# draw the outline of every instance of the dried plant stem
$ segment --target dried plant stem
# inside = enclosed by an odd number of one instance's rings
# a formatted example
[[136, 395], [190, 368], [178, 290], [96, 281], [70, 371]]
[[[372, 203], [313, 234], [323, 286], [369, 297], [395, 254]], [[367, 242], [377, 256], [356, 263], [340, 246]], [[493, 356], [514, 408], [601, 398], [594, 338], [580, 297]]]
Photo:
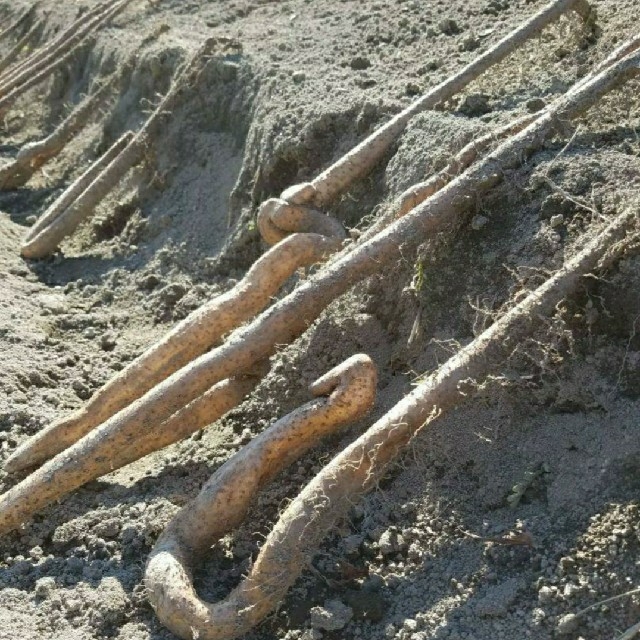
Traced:
[[87, 25], [71, 38], [41, 60], [6, 79], [0, 82], [0, 118], [4, 117], [7, 111], [11, 108], [18, 98], [69, 62], [79, 49], [86, 44], [88, 38], [92, 31], [124, 9], [130, 0], [120, 0], [104, 13], [100, 15]]
[[[0, 77], [0, 97], [4, 96], [34, 75], [61, 57], [91, 32], [98, 21], [106, 15], [108, 9], [106, 5], [100, 5], [84, 14], [59, 35], [35, 51], [25, 59], [5, 72]], [[126, 0], [120, 0], [112, 6], [121, 4]]]

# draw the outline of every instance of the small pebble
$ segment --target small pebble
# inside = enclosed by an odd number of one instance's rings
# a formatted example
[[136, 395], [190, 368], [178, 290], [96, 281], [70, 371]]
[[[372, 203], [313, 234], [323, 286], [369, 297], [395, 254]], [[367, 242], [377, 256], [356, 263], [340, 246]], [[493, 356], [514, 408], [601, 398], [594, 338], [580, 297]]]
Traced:
[[35, 586], [35, 597], [44, 599], [48, 598], [55, 589], [56, 585], [54, 578], [50, 577], [44, 577], [37, 580]]
[[570, 613], [561, 617], [558, 622], [556, 629], [558, 635], [562, 636], [571, 634], [577, 629], [579, 622], [578, 618], [574, 613]]

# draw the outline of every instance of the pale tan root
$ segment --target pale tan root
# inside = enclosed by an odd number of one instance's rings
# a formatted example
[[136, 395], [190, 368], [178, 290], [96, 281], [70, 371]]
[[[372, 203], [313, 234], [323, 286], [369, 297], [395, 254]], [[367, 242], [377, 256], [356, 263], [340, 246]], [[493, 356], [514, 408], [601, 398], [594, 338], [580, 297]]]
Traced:
[[214, 38], [209, 38], [177, 74], [168, 91], [158, 106], [140, 129], [122, 150], [83, 191], [75, 200], [67, 205], [63, 214], [45, 228], [40, 224], [36, 225], [37, 237], [32, 229], [21, 249], [21, 256], [34, 259], [45, 257], [56, 251], [61, 241], [74, 232], [77, 227], [94, 213], [96, 207], [113, 189], [130, 169], [144, 158], [146, 148], [157, 136], [158, 130], [170, 116], [176, 100], [181, 94], [184, 87], [192, 84], [209, 61], [210, 55], [219, 42]]
[[[137, 422], [141, 429], [150, 428], [221, 380], [244, 372], [273, 353], [277, 345], [288, 344], [301, 335], [331, 301], [348, 290], [352, 285], [406, 256], [428, 237], [450, 226], [480, 194], [484, 193], [500, 181], [505, 170], [518, 167], [526, 155], [539, 148], [558, 125], [585, 111], [610, 90], [638, 73], [640, 55], [637, 51], [585, 81], [552, 104], [542, 115], [524, 130], [501, 144], [494, 152], [437, 192], [430, 198], [373, 238], [353, 248], [263, 313], [250, 324], [234, 332], [224, 344], [201, 356], [151, 389], [135, 403], [123, 409], [108, 420]], [[28, 443], [22, 455], [28, 456]]]
[[37, 40], [42, 32], [44, 27], [44, 21], [39, 21], [31, 27], [24, 36], [22, 36], [14, 46], [0, 62], [0, 81], [1, 83], [2, 74], [20, 55], [28, 44], [34, 40]]
[[309, 233], [291, 235], [260, 257], [241, 280], [229, 291], [221, 295], [191, 314], [143, 354], [128, 365], [95, 394], [84, 407], [73, 414], [51, 424], [20, 446], [5, 463], [6, 471], [15, 471], [38, 464], [74, 443], [81, 437], [141, 396], [155, 385], [221, 341], [222, 337], [264, 309], [281, 286], [298, 268], [312, 265], [325, 259], [327, 255], [340, 249], [342, 238], [332, 238]]
[[[280, 199], [295, 205], [321, 209], [359, 178], [367, 174], [384, 155], [406, 127], [411, 118], [421, 112], [432, 108], [464, 90], [466, 86], [492, 66], [498, 63], [529, 39], [537, 34], [548, 25], [572, 9], [588, 22], [591, 14], [589, 4], [584, 0], [555, 0], [541, 10], [461, 70], [429, 91], [377, 130], [306, 185], [298, 185], [292, 188], [296, 193], [295, 198], [291, 199], [284, 192]], [[275, 206], [267, 201], [264, 206]]]
[[5, 108], [4, 103], [5, 99], [12, 95], [32, 78], [40, 75], [44, 70], [53, 69], [49, 73], [58, 68], [57, 61], [68, 59], [67, 54], [75, 49], [99, 26], [123, 10], [130, 0], [120, 0], [105, 8], [100, 6], [84, 15], [75, 22], [64, 32], [50, 43], [45, 45], [22, 62], [6, 71], [0, 78], [0, 111]]
[[129, 131], [122, 136], [95, 162], [64, 191], [60, 196], [35, 223], [29, 230], [21, 246], [21, 255], [25, 258], [32, 258], [39, 255], [42, 243], [47, 241], [47, 236], [41, 236], [46, 230], [64, 228], [69, 224], [67, 211], [80, 197], [100, 176], [106, 167], [110, 165], [122, 152], [134, 138], [134, 134]]
[[[267, 538], [249, 574], [222, 603], [209, 604], [199, 599], [193, 587], [190, 573], [194, 560], [226, 531], [219, 523], [230, 520], [235, 527], [245, 511], [247, 478], [253, 470], [251, 466], [215, 475], [193, 504], [181, 511], [160, 538], [149, 559], [145, 576], [150, 601], [161, 621], [173, 632], [185, 640], [228, 640], [244, 634], [278, 605], [313, 555], [318, 544], [361, 495], [375, 486], [393, 461], [420, 429], [463, 401], [459, 386], [468, 380], [483, 380], [499, 362], [509, 355], [543, 318], [553, 313], [558, 303], [575, 290], [582, 277], [618, 258], [625, 233], [635, 223], [637, 234], [638, 212], [631, 210], [619, 216], [556, 274], [506, 314], [430, 376], [321, 470], [286, 509]], [[251, 481], [247, 490], [253, 492], [255, 485]]]
[[26, 145], [20, 150], [14, 161], [0, 168], [0, 189], [15, 189], [25, 184], [40, 167], [60, 153], [71, 139], [94, 117], [113, 88], [114, 80], [104, 83], [95, 91], [84, 99], [58, 126], [50, 135], [43, 139]]
[[141, 431], [136, 424], [106, 423], [83, 438], [48, 462], [0, 497], [0, 511], [3, 515], [0, 525], [0, 534], [19, 527], [45, 506], [64, 497], [84, 484], [177, 441], [213, 422], [237, 405], [254, 386], [259, 378], [255, 377], [243, 377], [235, 379], [222, 381], [162, 422], [149, 429]]
[[[289, 233], [299, 231], [302, 223], [305, 231], [317, 231], [332, 235], [338, 232], [340, 226], [329, 217], [306, 206], [298, 206], [297, 202], [308, 203], [315, 199], [316, 187], [311, 184], [295, 185], [285, 191], [280, 199], [271, 199], [264, 204], [259, 213], [258, 222], [261, 234], [268, 243], [273, 244], [279, 241]], [[93, 417], [86, 410], [82, 411], [54, 424], [51, 431], [45, 430], [32, 442], [25, 443], [9, 460], [7, 468], [15, 470], [36, 464], [70, 443], [77, 434], [83, 434], [106, 417], [106, 412], [97, 410]], [[470, 78], [463, 82], [458, 78], [457, 83], [462, 82], [462, 87], [473, 76], [503, 57], [511, 50], [516, 40], [528, 37], [570, 7], [576, 8], [579, 4], [570, 2], [556, 2], [538, 14], [522, 28], [513, 33], [486, 54], [480, 63], [471, 65], [462, 76]], [[28, 257], [36, 257], [45, 255], [57, 246], [59, 233], [52, 237], [45, 234], [38, 237], [39, 245], [34, 251], [33, 246], [23, 246], [23, 256]], [[113, 405], [105, 404], [112, 411], [111, 406], [121, 409], [126, 405], [119, 401]], [[68, 435], [61, 438], [57, 437], [58, 433]], [[119, 383], [115, 382], [114, 391], [119, 387]], [[335, 175], [330, 170], [326, 175]], [[353, 155], [351, 160], [342, 166], [353, 162]]]
[[[190, 571], [195, 559], [208, 550], [211, 544], [241, 523], [256, 493], [277, 474], [315, 445], [323, 437], [334, 432], [340, 427], [365, 416], [374, 403], [376, 387], [376, 367], [366, 355], [355, 355], [311, 385], [310, 390], [314, 396], [330, 396], [308, 403], [276, 422], [230, 459], [211, 477], [195, 500], [179, 513], [162, 535], [150, 556], [145, 574], [145, 582], [151, 603], [161, 621], [175, 633], [185, 638], [221, 638], [234, 637], [247, 631], [278, 604], [276, 584], [271, 583], [274, 567], [265, 567], [262, 572], [254, 572], [222, 602], [211, 604], [201, 601], [193, 589]], [[210, 620], [210, 624], [202, 624], [202, 620]], [[301, 568], [296, 566], [293, 573], [299, 572]]]

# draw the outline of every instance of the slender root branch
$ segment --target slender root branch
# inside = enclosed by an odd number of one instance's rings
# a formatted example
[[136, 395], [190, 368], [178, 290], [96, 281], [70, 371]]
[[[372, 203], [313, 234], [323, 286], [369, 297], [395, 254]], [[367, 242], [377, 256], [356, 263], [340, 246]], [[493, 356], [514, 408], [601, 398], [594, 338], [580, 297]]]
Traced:
[[229, 460], [211, 477], [193, 503], [185, 507], [171, 523], [160, 538], [150, 557], [145, 574], [145, 581], [151, 603], [162, 622], [181, 637], [192, 638], [197, 633], [199, 638], [231, 638], [246, 632], [279, 603], [279, 583], [290, 578], [283, 573], [292, 568], [295, 575], [302, 567], [293, 566], [288, 558], [273, 558], [265, 546], [251, 573], [223, 602], [212, 604], [201, 601], [193, 589], [190, 571], [193, 561], [222, 536], [240, 524], [257, 491], [277, 474], [315, 445], [321, 438], [336, 431], [340, 427], [365, 416], [375, 401], [376, 367], [366, 355], [356, 355], [347, 360], [314, 383], [309, 390], [318, 398], [287, 415], [261, 434]]

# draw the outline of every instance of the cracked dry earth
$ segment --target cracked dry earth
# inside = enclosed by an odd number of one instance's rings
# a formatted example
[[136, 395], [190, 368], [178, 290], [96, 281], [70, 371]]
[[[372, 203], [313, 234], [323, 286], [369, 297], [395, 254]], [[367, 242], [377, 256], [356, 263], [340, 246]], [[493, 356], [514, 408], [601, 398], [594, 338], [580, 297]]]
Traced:
[[[315, 175], [425, 90], [439, 83], [544, 5], [537, 0], [314, 0], [266, 1], [135, 0], [60, 71], [21, 98], [4, 119], [0, 154], [8, 160], [26, 143], [46, 136], [98, 78], [117, 69], [137, 51], [113, 97], [63, 152], [21, 188], [0, 193], [0, 463], [28, 436], [74, 409], [180, 319], [238, 281], [263, 250], [254, 219], [259, 202]], [[454, 411], [424, 430], [376, 489], [357, 504], [325, 541], [279, 608], [246, 638], [401, 640], [615, 639], [640, 619], [640, 528], [638, 494], [640, 487], [640, 257], [632, 250], [614, 267], [587, 282], [557, 308], [557, 314]], [[245, 574], [279, 512], [326, 462], [483, 328], [523, 290], [537, 285], [585, 243], [598, 219], [640, 204], [640, 84], [634, 80], [592, 108], [565, 136], [553, 139], [477, 203], [463, 226], [438, 238], [335, 301], [301, 338], [272, 357], [270, 372], [245, 402], [217, 422], [184, 441], [94, 481], [0, 540], [0, 638], [157, 640], [175, 637], [157, 621], [141, 583], [146, 558], [165, 525], [229, 456], [279, 417], [308, 400], [307, 384], [352, 354], [366, 352], [379, 366], [378, 398], [372, 414], [299, 461], [259, 494], [243, 526], [213, 547], [194, 576], [199, 593], [210, 602], [222, 598]], [[414, 118], [390, 154], [328, 210], [350, 229], [365, 230], [391, 198], [440, 168], [470, 138], [544, 105], [568, 88], [637, 29], [640, 13], [636, 0], [598, 0], [598, 38], [586, 40], [575, 17], [564, 17], [477, 80], [460, 97]], [[86, 224], [50, 259], [26, 262], [19, 257], [20, 239], [53, 199], [128, 128], [138, 128], [166, 89], [177, 66], [209, 35], [234, 38], [243, 46], [228, 67], [206, 69], [198, 84], [187, 89], [160, 136]], [[89, 0], [65, 3], [43, 0], [37, 10], [47, 15], [43, 41], [64, 27]], [[0, 0], [1, 25], [8, 24], [31, 3], [21, 0]], [[0, 470], [2, 492], [20, 479]], [[0, 44], [2, 55], [16, 42], [10, 34]]]

